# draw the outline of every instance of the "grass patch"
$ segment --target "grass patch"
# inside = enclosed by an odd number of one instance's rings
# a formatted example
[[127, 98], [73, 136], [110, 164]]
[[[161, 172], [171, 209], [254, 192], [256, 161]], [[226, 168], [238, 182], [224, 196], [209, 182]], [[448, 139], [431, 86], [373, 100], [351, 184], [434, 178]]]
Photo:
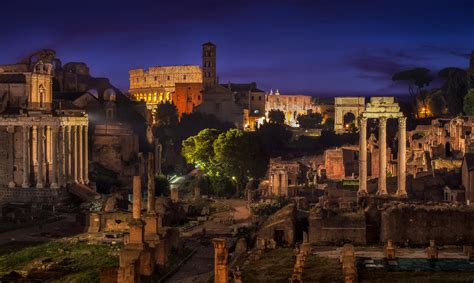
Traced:
[[243, 282], [288, 282], [288, 278], [292, 276], [295, 259], [294, 249], [284, 248], [280, 248], [263, 253], [260, 260], [251, 263], [243, 268], [242, 274]]
[[61, 278], [54, 278], [56, 282], [99, 282], [99, 278], [100, 270], [105, 267], [118, 266], [118, 255], [117, 257], [118, 246], [98, 245], [90, 245], [84, 242], [75, 243], [63, 241], [55, 241], [57, 242], [39, 243], [26, 243], [16, 242], [0, 246], [0, 273], [5, 274], [15, 270], [28, 270], [34, 267], [41, 267], [41, 259], [50, 258], [52, 262], [58, 262], [65, 259], [69, 259], [70, 263], [68, 264], [56, 266], [55, 269], [59, 274], [68, 274], [64, 276], [58, 275]]
[[303, 270], [303, 282], [342, 282], [342, 268], [337, 259], [331, 259], [323, 257], [318, 256], [313, 254], [309, 254], [306, 259], [305, 266]]

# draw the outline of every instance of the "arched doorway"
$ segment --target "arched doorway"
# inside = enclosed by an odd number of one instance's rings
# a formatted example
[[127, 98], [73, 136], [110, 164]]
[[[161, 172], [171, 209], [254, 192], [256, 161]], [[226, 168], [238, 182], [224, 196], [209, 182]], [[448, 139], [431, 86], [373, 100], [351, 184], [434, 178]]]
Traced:
[[348, 129], [355, 125], [356, 119], [355, 115], [351, 112], [348, 112], [344, 114], [343, 119], [343, 124], [345, 129]]

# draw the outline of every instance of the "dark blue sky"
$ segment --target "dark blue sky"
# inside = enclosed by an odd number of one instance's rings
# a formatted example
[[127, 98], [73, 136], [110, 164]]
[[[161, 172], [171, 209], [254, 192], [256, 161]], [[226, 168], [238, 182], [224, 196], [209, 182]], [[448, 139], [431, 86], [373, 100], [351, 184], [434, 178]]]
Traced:
[[202, 42], [211, 41], [218, 45], [218, 73], [221, 82], [243, 82], [256, 81], [260, 88], [267, 90], [279, 88], [282, 92], [303, 93], [318, 95], [384, 95], [405, 93], [407, 87], [393, 84], [390, 79], [393, 72], [416, 66], [426, 67], [435, 71], [448, 66], [467, 68], [469, 52], [474, 48], [474, 1], [462, 0], [441, 1], [409, 0], [390, 1], [378, 0], [325, 1], [313, 0], [272, 0], [264, 1], [238, 0], [100, 1], [63, 1], [10, 1], [1, 4], [2, 20], [0, 63], [16, 62], [28, 53], [41, 48], [54, 48], [63, 62], [80, 61], [88, 64], [94, 76], [109, 77], [113, 84], [124, 90], [128, 88], [128, 68], [160, 65], [185, 64], [201, 64], [200, 51]]

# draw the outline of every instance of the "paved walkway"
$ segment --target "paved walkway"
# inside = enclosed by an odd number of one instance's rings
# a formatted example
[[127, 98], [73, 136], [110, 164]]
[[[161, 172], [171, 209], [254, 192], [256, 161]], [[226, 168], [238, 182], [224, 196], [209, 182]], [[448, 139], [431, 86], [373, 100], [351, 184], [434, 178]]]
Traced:
[[[356, 256], [361, 257], [366, 257], [376, 259], [380, 259], [385, 257], [383, 247], [355, 247], [355, 252]], [[467, 255], [463, 254], [462, 248], [454, 247], [447, 247], [438, 250], [438, 257], [441, 259], [467, 259]], [[416, 248], [396, 248], [396, 256], [399, 258], [426, 258], [426, 249]], [[321, 256], [332, 258], [339, 258], [342, 251], [342, 247], [313, 247], [312, 251]]]

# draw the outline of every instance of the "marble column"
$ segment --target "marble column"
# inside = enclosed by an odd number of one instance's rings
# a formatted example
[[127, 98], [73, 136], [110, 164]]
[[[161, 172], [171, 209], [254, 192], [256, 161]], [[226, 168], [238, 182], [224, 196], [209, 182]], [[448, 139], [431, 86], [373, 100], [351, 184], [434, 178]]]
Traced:
[[72, 149], [71, 138], [72, 134], [71, 133], [71, 126], [65, 126], [65, 132], [66, 134], [64, 142], [65, 144], [65, 179], [66, 183], [70, 183], [72, 180], [72, 170], [71, 153]]
[[76, 127], [77, 131], [77, 138], [76, 136], [77, 144], [77, 163], [76, 161], [77, 167], [77, 179], [78, 183], [83, 184], [83, 130], [83, 126], [78, 126]]
[[387, 146], [386, 137], [387, 133], [386, 132], [387, 118], [381, 117], [379, 120], [379, 173], [378, 186], [378, 190], [377, 195], [386, 195], [387, 193], [386, 181], [387, 167]]
[[88, 184], [89, 183], [88, 172], [88, 127], [87, 125], [82, 127], [83, 129], [83, 174], [82, 172], [83, 178], [83, 182], [84, 184]]
[[8, 175], [10, 179], [8, 186], [10, 188], [15, 188], [16, 186], [14, 175], [15, 154], [15, 140], [14, 136], [15, 132], [15, 126], [8, 126], [7, 129], [8, 143], [7, 141], [8, 151], [8, 155], [10, 159], [8, 170]]
[[59, 186], [64, 186], [65, 184], [65, 168], [66, 164], [65, 159], [65, 130], [64, 126], [60, 126], [59, 128], [58, 135], [58, 144], [59, 142], [58, 149], [59, 149], [58, 156], [57, 161], [58, 159], [58, 180]]
[[397, 196], [402, 197], [407, 197], [406, 186], [406, 123], [407, 117], [403, 117], [399, 118], [398, 133], [399, 134], [398, 139], [398, 183]]
[[30, 169], [29, 156], [29, 150], [30, 130], [30, 126], [23, 126], [23, 179], [22, 188], [29, 188], [30, 184], [29, 183], [29, 173]]
[[36, 134], [37, 140], [36, 139], [37, 145], [37, 179], [36, 188], [43, 188], [44, 186], [43, 173], [43, 162], [44, 134], [44, 130], [43, 126], [37, 126], [37, 136]]
[[140, 220], [141, 218], [141, 177], [139, 176], [133, 176], [133, 191], [132, 216], [134, 220]]
[[51, 175], [50, 173], [51, 178], [50, 182], [51, 184], [51, 188], [55, 189], [59, 188], [58, 182], [57, 179], [57, 168], [58, 168], [57, 164], [58, 156], [57, 157], [58, 152], [57, 147], [58, 149], [58, 127], [54, 125], [51, 129]]
[[76, 183], [78, 182], [77, 169], [77, 160], [78, 156], [77, 151], [77, 126], [71, 126], [71, 140], [70, 138], [71, 146], [71, 156], [70, 154], [71, 160], [71, 181], [72, 183]]
[[367, 195], [367, 137], [366, 139], [367, 131], [367, 118], [363, 117], [359, 117], [359, 128], [359, 186], [358, 195], [361, 196]]

